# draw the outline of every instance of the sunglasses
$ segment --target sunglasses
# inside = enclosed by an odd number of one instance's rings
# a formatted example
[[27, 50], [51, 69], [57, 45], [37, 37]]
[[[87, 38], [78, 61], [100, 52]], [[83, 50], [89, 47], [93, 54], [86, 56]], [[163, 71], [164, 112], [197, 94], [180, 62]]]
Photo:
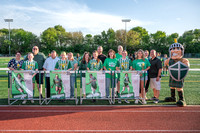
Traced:
[[33, 50], [37, 50], [37, 48], [33, 48]]

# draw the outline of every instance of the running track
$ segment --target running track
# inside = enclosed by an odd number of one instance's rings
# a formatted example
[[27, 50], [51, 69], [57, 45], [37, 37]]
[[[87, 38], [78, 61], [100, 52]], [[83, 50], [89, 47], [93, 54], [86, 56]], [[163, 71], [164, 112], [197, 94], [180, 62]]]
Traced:
[[44, 106], [6, 106], [4, 107], [0, 107], [0, 133], [4, 133], [13, 132], [11, 133], [27, 132], [31, 133], [36, 132], [43, 132], [47, 133], [58, 132], [135, 132], [146, 132], [150, 133], [161, 132], [167, 132], [171, 133], [180, 132], [178, 133], [187, 132], [189, 133], [194, 132], [200, 132], [200, 106], [189, 106], [185, 107], [167, 106]]

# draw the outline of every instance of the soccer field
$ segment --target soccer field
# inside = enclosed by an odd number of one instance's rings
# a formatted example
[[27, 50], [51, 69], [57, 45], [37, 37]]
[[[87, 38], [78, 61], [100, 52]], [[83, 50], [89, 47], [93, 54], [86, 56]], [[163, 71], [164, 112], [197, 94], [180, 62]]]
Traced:
[[[200, 71], [189, 71], [187, 76], [185, 79], [184, 87], [184, 91], [185, 99], [188, 105], [200, 105], [200, 96], [199, 98], [200, 92]], [[160, 94], [160, 101], [157, 105], [172, 105], [176, 103], [167, 103], [163, 101], [165, 97], [171, 96], [170, 95], [170, 90], [168, 86], [169, 77], [167, 75], [166, 77], [162, 77], [161, 82], [161, 89], [162, 87]], [[7, 77], [0, 77], [0, 105], [6, 105], [8, 104], [7, 100], [8, 96], [8, 91], [7, 86], [8, 84]], [[84, 100], [83, 103], [83, 105], [108, 105], [109, 103], [108, 101], [104, 100], [97, 100], [95, 103], [90, 100]], [[200, 69], [200, 59], [189, 59], [191, 65], [191, 69], [192, 68]], [[76, 103], [73, 101], [69, 101], [63, 102], [57, 101], [53, 101], [49, 104], [56, 105], [64, 105], [64, 104], [69, 105], [73, 105]], [[5, 64], [12, 58], [0, 58], [0, 68], [6, 68], [7, 65]], [[147, 97], [150, 98], [153, 96], [153, 93], [152, 89], [149, 88], [149, 92], [147, 93]], [[80, 95], [80, 88], [79, 86], [80, 80], [78, 80], [78, 98]], [[0, 71], [0, 75], [7, 75], [6, 72], [7, 71]], [[150, 105], [155, 105], [152, 101], [147, 101], [147, 104]], [[38, 97], [38, 92], [36, 88], [35, 91], [35, 97]], [[36, 105], [40, 104], [37, 101], [33, 104]], [[132, 104], [134, 104], [134, 102], [132, 99], [131, 102], [129, 105]], [[20, 101], [21, 102], [16, 102], [16, 105], [20, 104], [22, 102]], [[122, 104], [127, 105], [123, 101]], [[178, 100], [178, 96], [176, 92], [176, 94]], [[116, 103], [114, 104], [118, 105], [118, 103]], [[44, 90], [44, 86], [43, 85], [43, 90]], [[44, 91], [43, 92], [43, 97], [44, 95]]]

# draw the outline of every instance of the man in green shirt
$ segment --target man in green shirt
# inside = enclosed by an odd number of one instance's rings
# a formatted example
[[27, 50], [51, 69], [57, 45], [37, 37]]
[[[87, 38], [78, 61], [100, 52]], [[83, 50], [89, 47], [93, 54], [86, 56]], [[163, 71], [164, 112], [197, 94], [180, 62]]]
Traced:
[[118, 47], [118, 53], [115, 54], [116, 58], [118, 59], [122, 58], [122, 54], [123, 48], [120, 44]]

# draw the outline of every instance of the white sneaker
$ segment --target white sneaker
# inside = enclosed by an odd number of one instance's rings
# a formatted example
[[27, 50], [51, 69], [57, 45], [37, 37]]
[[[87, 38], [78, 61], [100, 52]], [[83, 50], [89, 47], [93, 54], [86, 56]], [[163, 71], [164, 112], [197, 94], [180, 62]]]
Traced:
[[139, 100], [137, 98], [135, 101], [135, 104], [138, 104]]
[[121, 104], [121, 100], [119, 98], [118, 103]]
[[130, 102], [131, 101], [125, 100], [125, 101], [128, 105]]
[[21, 103], [23, 104], [26, 104], [27, 100], [25, 100]]
[[31, 103], [34, 103], [34, 100], [31, 100]]
[[147, 104], [146, 100], [143, 99], [142, 102], [142, 104]]

